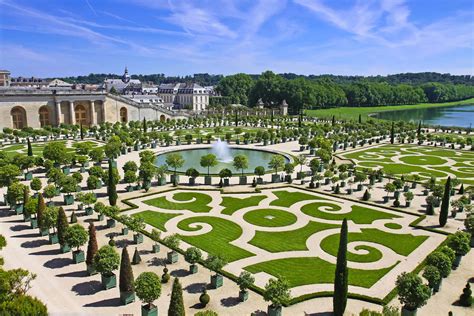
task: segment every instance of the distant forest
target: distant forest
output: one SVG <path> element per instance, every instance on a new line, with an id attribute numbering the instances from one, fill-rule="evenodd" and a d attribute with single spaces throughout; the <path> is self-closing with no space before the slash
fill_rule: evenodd
<path id="1" fill-rule="evenodd" d="M 228 76 L 204 74 L 196 74 L 192 76 L 172 77 L 162 74 L 144 75 L 131 75 L 135 79 L 139 79 L 143 82 L 151 82 L 155 84 L 179 82 L 194 82 L 204 86 L 214 86 L 220 96 L 211 98 L 211 105 L 220 105 L 239 104 L 252 107 L 260 100 L 267 106 L 278 106 L 284 99 L 288 103 L 290 115 L 298 113 L 303 109 L 313 109 L 346 106 L 354 107 L 365 106 L 400 105 L 431 102 L 432 103 L 462 100 L 474 97 L 474 77 L 467 75 L 454 75 L 429 72 L 419 73 L 409 73 L 384 76 L 355 76 L 313 75 L 305 76 L 288 73 L 282 74 L 275 74 L 269 70 L 259 75 L 237 74 Z M 60 78 L 71 83 L 100 83 L 107 78 L 120 78 L 120 75 L 110 74 L 91 74 L 87 76 Z"/>

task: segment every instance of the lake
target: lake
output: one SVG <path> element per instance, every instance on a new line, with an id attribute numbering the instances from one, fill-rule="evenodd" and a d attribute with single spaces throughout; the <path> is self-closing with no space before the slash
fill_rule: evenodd
<path id="1" fill-rule="evenodd" d="M 435 107 L 419 109 L 414 109 L 394 111 L 389 111 L 376 113 L 372 116 L 376 118 L 388 120 L 399 120 L 417 122 L 421 120 L 424 124 L 447 126 L 469 127 L 472 124 L 474 124 L 474 104 L 466 104 L 468 105 L 463 105 L 444 107 Z"/>

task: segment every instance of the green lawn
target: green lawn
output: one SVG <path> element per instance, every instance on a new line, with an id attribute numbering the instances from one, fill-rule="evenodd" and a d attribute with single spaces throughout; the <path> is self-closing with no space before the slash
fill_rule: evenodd
<path id="1" fill-rule="evenodd" d="M 297 221 L 297 216 L 289 212 L 277 209 L 257 209 L 259 210 L 248 211 L 244 216 L 244 220 L 249 223 L 256 226 L 267 227 L 278 227 L 287 226 L 293 224 Z"/>
<path id="2" fill-rule="evenodd" d="M 231 215 L 235 212 L 241 209 L 253 206 L 257 206 L 262 200 L 266 198 L 266 196 L 264 195 L 254 195 L 256 196 L 252 196 L 245 198 L 240 198 L 224 196 L 222 197 L 222 201 L 220 205 L 224 207 L 224 209 L 220 212 L 223 214 L 227 215 Z"/>
<path id="3" fill-rule="evenodd" d="M 212 226 L 212 230 L 208 233 L 195 236 L 180 236 L 184 241 L 197 247 L 207 252 L 215 255 L 219 255 L 225 258 L 230 262 L 248 257 L 255 255 L 254 254 L 233 245 L 230 242 L 240 237 L 242 233 L 241 227 L 237 224 L 222 218 L 206 216 L 198 216 L 182 220 L 178 224 L 178 228 L 187 231 L 195 231 L 201 229 L 199 223 L 206 223 Z M 191 227 L 192 223 L 196 225 L 196 227 Z"/>
<path id="4" fill-rule="evenodd" d="M 329 229 L 339 228 L 339 225 L 316 222 L 310 221 L 307 225 L 301 228 L 294 230 L 279 232 L 271 232 L 257 231 L 253 239 L 249 241 L 250 244 L 270 252 L 301 251 L 308 250 L 306 242 L 309 237 L 317 232 Z"/>
<path id="5" fill-rule="evenodd" d="M 173 199 L 180 202 L 179 204 L 173 201 L 168 201 L 164 195 L 160 197 L 144 201 L 145 204 L 163 209 L 172 210 L 188 210 L 197 213 L 207 213 L 212 209 L 207 205 L 212 201 L 212 197 L 206 194 L 194 192 L 180 192 L 173 195 Z M 181 202 L 189 202 L 187 203 L 181 203 Z"/>
<path id="6" fill-rule="evenodd" d="M 144 219 L 146 223 L 147 223 L 157 228 L 162 231 L 166 232 L 165 226 L 166 222 L 175 217 L 180 215 L 182 214 L 178 214 L 162 213 L 161 212 L 146 210 L 148 211 L 144 211 L 137 213 L 133 214 L 132 216 L 136 217 L 140 217 Z"/>
<path id="7" fill-rule="evenodd" d="M 352 211 L 348 213 L 340 214 L 336 213 L 332 214 L 329 212 L 324 212 L 319 209 L 323 207 L 328 211 L 337 211 L 341 210 L 341 206 L 328 202 L 316 202 L 305 205 L 301 209 L 302 212 L 309 216 L 329 220 L 341 221 L 345 218 L 357 224 L 371 224 L 373 221 L 381 219 L 391 219 L 400 217 L 400 216 L 376 210 L 356 205 L 352 205 Z"/>
<path id="8" fill-rule="evenodd" d="M 379 112 L 414 109 L 436 107 L 448 106 L 452 106 L 464 104 L 470 104 L 474 102 L 474 98 L 466 100 L 453 102 L 439 103 L 425 103 L 410 105 L 385 106 L 367 107 L 342 107 L 326 109 L 310 110 L 305 111 L 306 115 L 310 116 L 330 118 L 334 116 L 338 119 L 348 119 L 357 120 L 360 114 L 363 118 L 367 118 L 371 114 Z"/>
<path id="9" fill-rule="evenodd" d="M 277 196 L 277 199 L 271 202 L 270 205 L 272 206 L 289 207 L 294 204 L 300 201 L 307 200 L 326 200 L 324 198 L 309 194 L 301 192 L 278 191 L 273 191 L 272 193 Z"/>
<path id="10" fill-rule="evenodd" d="M 312 284 L 332 284 L 334 281 L 335 268 L 336 266 L 317 257 L 310 257 L 306 258 L 295 258 L 281 259 L 268 261 L 245 267 L 246 270 L 252 273 L 266 272 L 276 277 L 283 277 L 287 279 L 291 287 Z M 378 281 L 394 267 L 397 263 L 392 266 L 384 269 L 374 270 L 348 269 L 349 278 L 348 283 L 351 285 L 367 288 L 369 288 Z"/>

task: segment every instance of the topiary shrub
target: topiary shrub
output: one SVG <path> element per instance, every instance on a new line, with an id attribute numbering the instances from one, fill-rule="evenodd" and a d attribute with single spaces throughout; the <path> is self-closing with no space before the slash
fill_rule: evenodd
<path id="1" fill-rule="evenodd" d="M 204 287 L 203 292 L 200 296 L 199 299 L 200 302 L 203 306 L 204 308 L 210 301 L 210 297 L 207 293 L 207 291 Z"/>
<path id="2" fill-rule="evenodd" d="M 461 294 L 459 302 L 462 306 L 468 307 L 472 306 L 472 289 L 471 291 L 469 282 L 467 282 L 465 287 L 463 290 L 463 294 Z"/>

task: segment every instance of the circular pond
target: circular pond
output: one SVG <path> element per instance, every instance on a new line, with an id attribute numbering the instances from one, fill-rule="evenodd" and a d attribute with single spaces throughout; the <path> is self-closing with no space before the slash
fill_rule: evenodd
<path id="1" fill-rule="evenodd" d="M 172 153 L 179 153 L 185 161 L 182 167 L 177 169 L 178 172 L 183 173 L 190 168 L 194 168 L 199 171 L 201 175 L 207 175 L 207 167 L 201 167 L 200 162 L 202 156 L 209 154 L 215 154 L 218 158 L 218 164 L 215 166 L 210 168 L 210 174 L 217 175 L 221 169 L 228 168 L 237 176 L 242 170 L 236 170 L 233 166 L 233 158 L 238 155 L 245 155 L 248 159 L 248 168 L 244 170 L 244 173 L 253 173 L 255 168 L 258 166 L 263 166 L 266 171 L 270 171 L 268 164 L 272 157 L 276 155 L 283 156 L 285 163 L 290 161 L 289 158 L 281 154 L 262 150 L 239 148 L 227 147 L 224 153 L 211 147 L 199 148 L 173 151 L 157 155 L 156 164 L 160 165 L 166 164 L 166 157 Z"/>

